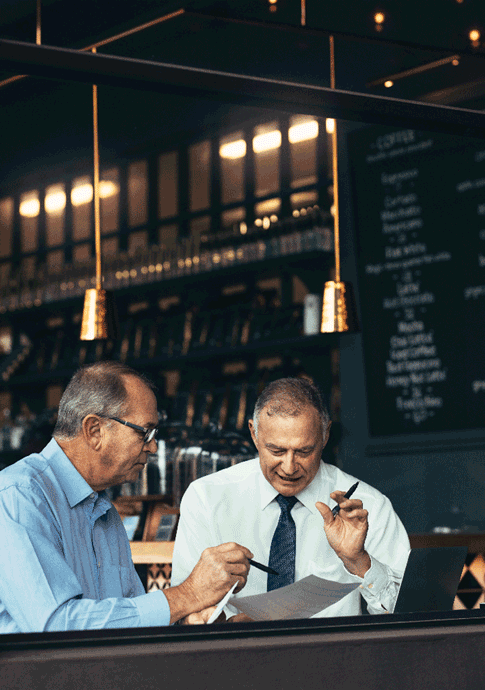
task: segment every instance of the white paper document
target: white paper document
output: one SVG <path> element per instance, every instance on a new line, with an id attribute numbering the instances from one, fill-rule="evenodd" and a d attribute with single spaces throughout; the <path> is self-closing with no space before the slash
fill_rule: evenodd
<path id="1" fill-rule="evenodd" d="M 335 603 L 358 587 L 358 583 L 341 583 L 323 579 L 314 575 L 310 575 L 294 583 L 266 593 L 244 597 L 231 597 L 227 603 L 235 607 L 255 621 L 308 618 Z"/>
<path id="2" fill-rule="evenodd" d="M 225 605 L 227 604 L 229 599 L 233 593 L 236 587 L 240 583 L 237 581 L 231 588 L 224 597 L 218 605 L 215 610 L 211 615 L 206 624 L 211 624 L 217 619 Z"/>

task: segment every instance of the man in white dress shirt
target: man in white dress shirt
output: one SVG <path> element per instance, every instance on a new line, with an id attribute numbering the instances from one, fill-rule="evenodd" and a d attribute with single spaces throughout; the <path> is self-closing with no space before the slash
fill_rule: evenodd
<path id="1" fill-rule="evenodd" d="M 359 584 L 357 588 L 338 602 L 315 615 L 318 616 L 357 615 L 361 613 L 361 595 L 365 599 L 368 612 L 374 614 L 392 612 L 410 548 L 407 533 L 387 498 L 368 484 L 360 482 L 352 498 L 345 498 L 345 493 L 357 480 L 336 467 L 322 462 L 321 455 L 328 440 L 331 422 L 318 389 L 306 379 L 287 378 L 271 382 L 259 396 L 249 428 L 259 456 L 191 483 L 183 498 L 173 557 L 172 584 L 176 585 L 187 577 L 205 548 L 232 541 L 243 544 L 253 552 L 255 561 L 268 565 L 273 535 L 280 517 L 280 496 L 298 498 L 290 513 L 296 526 L 295 582 L 311 574 L 333 581 Z M 251 566 L 243 596 L 267 592 L 269 575 Z M 335 516 L 327 503 L 331 499 L 340 506 Z M 227 615 L 238 612 L 232 607 Z"/>

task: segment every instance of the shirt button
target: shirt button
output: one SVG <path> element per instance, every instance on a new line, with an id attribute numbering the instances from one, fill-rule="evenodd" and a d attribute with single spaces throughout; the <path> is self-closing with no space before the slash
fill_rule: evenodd
<path id="1" fill-rule="evenodd" d="M 372 589 L 373 587 L 373 583 L 371 583 L 368 585 L 369 589 Z"/>
<path id="2" fill-rule="evenodd" d="M 94 499 L 95 495 L 94 493 L 91 493 L 89 497 L 92 499 Z"/>
<path id="3" fill-rule="evenodd" d="M 359 584 L 359 588 L 362 589 L 365 587 L 361 584 L 360 586 Z"/>
<path id="4" fill-rule="evenodd" d="M 101 564 L 99 561 L 97 564 L 98 568 L 100 568 Z"/>

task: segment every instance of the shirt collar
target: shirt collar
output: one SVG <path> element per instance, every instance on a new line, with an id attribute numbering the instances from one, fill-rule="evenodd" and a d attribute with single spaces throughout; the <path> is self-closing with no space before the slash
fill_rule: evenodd
<path id="1" fill-rule="evenodd" d="M 48 462 L 52 468 L 59 483 L 66 496 L 71 508 L 78 504 L 92 494 L 96 494 L 72 463 L 56 441 L 53 438 L 43 450 L 41 454 Z"/>
<path id="2" fill-rule="evenodd" d="M 325 463 L 321 462 L 317 473 L 311 483 L 307 486 L 296 496 L 299 502 L 303 504 L 310 512 L 316 515 L 320 514 L 315 505 L 316 501 L 322 501 L 327 502 L 328 497 L 321 494 L 321 487 L 324 481 L 326 473 Z M 265 478 L 260 467 L 259 476 L 259 486 L 260 490 L 261 510 L 264 510 L 275 498 L 279 494 L 276 490 Z"/>

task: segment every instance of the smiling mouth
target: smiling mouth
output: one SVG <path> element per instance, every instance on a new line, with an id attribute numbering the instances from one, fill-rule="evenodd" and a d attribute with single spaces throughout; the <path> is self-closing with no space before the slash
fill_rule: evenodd
<path id="1" fill-rule="evenodd" d="M 291 477 L 281 477 L 279 474 L 278 476 L 282 481 L 289 482 L 296 482 L 300 480 L 302 478 L 300 477 L 293 478 Z"/>

